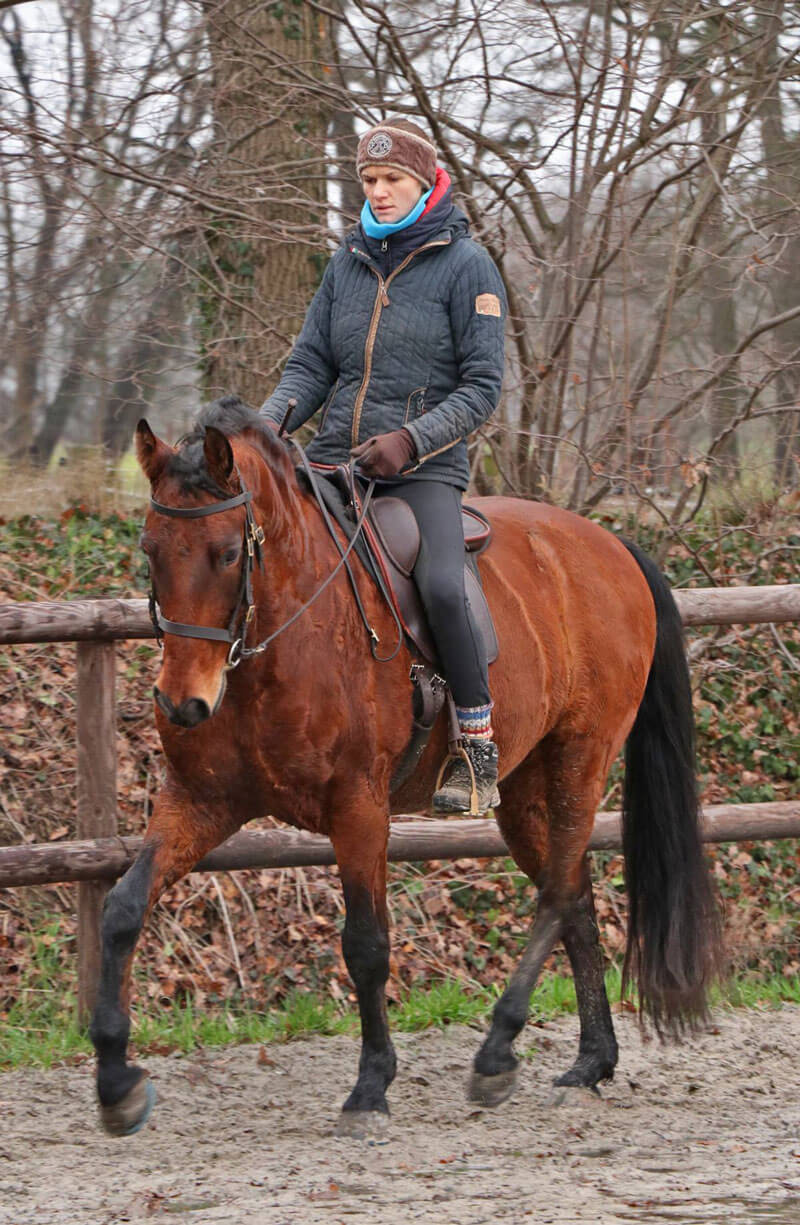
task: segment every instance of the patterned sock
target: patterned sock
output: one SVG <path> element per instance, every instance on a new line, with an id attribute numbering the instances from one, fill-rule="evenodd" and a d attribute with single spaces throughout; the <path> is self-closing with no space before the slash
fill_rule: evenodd
<path id="1" fill-rule="evenodd" d="M 481 740 L 485 739 L 490 740 L 493 736 L 493 731 L 491 723 L 491 712 L 494 705 L 491 701 L 488 705 L 473 707 L 464 707 L 456 706 L 456 710 L 460 731 L 467 741 Z"/>

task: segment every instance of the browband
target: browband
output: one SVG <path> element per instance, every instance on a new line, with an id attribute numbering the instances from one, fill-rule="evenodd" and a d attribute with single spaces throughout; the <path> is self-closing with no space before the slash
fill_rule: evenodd
<path id="1" fill-rule="evenodd" d="M 203 517 L 247 503 L 252 500 L 252 491 L 245 490 L 239 494 L 226 500 L 203 506 L 185 508 L 173 507 L 162 504 L 151 498 L 150 503 L 151 508 L 159 513 L 170 517 L 183 518 L 196 518 Z"/>

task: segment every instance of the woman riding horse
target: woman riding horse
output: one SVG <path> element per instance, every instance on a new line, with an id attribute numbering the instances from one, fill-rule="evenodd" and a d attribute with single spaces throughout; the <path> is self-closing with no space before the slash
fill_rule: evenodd
<path id="1" fill-rule="evenodd" d="M 310 416 L 331 389 L 311 457 L 335 465 L 353 454 L 386 492 L 405 497 L 420 520 L 424 545 L 416 575 L 424 592 L 444 569 L 447 615 L 429 594 L 429 613 L 486 803 L 491 803 L 498 755 L 491 740 L 485 660 L 466 614 L 460 576 L 459 494 L 467 479 L 465 436 L 490 414 L 499 395 L 504 301 L 498 274 L 451 205 L 428 138 L 400 120 L 367 133 L 358 154 L 371 213 L 331 262 L 279 386 L 260 417 L 232 396 L 207 407 L 188 436 L 172 447 L 139 422 L 136 452 L 152 492 L 142 538 L 152 578 L 152 611 L 165 647 L 153 693 L 166 768 L 136 860 L 109 894 L 102 922 L 102 964 L 92 1025 L 102 1123 L 115 1136 L 141 1129 L 156 1096 L 144 1069 L 128 1062 L 130 968 L 141 929 L 160 895 L 246 822 L 266 816 L 331 838 L 346 908 L 342 947 L 362 1019 L 358 1076 L 337 1124 L 343 1134 L 363 1136 L 384 1125 L 396 1062 L 384 1000 L 390 954 L 387 877 L 390 813 L 418 812 L 428 804 L 448 735 L 440 719 L 414 773 L 394 791 L 391 782 L 409 744 L 410 655 L 404 649 L 376 668 L 334 541 L 275 429 L 295 396 L 291 428 Z M 533 500 L 494 496 L 480 501 L 494 532 L 480 569 L 500 645 L 493 673 L 496 735 L 503 755 L 498 822 L 511 856 L 540 891 L 528 941 L 474 1060 L 469 1097 L 495 1107 L 512 1093 L 518 1062 L 513 1045 L 526 1020 L 531 991 L 552 948 L 562 941 L 575 977 L 580 1033 L 577 1057 L 558 1084 L 592 1089 L 615 1073 L 617 1046 L 606 990 L 586 851 L 611 766 L 624 743 L 623 831 L 629 909 L 624 979 L 636 979 L 641 1007 L 660 1030 L 678 1032 L 705 1016 L 707 988 L 719 963 L 718 917 L 700 840 L 694 764 L 691 690 L 678 608 L 663 577 L 645 555 L 587 519 Z M 391 616 L 374 584 L 361 585 L 366 618 L 379 636 L 390 633 Z M 456 774 L 439 795 L 439 808 L 465 807 L 466 777 Z M 373 214 L 390 233 L 370 235 Z"/>
<path id="2" fill-rule="evenodd" d="M 421 548 L 414 572 L 444 675 L 456 704 L 459 726 L 475 775 L 480 811 L 497 804 L 498 753 L 493 739 L 487 658 L 482 636 L 471 615 L 464 586 L 461 496 L 469 477 L 466 437 L 490 417 L 497 405 L 502 384 L 506 301 L 501 276 L 486 250 L 470 237 L 467 219 L 453 203 L 449 175 L 436 164 L 436 148 L 418 125 L 395 117 L 370 129 L 359 142 L 356 166 L 366 196 L 360 220 L 329 263 L 278 386 L 260 410 L 270 424 L 296 430 L 324 404 L 318 435 L 307 449 L 310 460 L 335 466 L 354 458 L 363 474 L 377 479 L 374 494 L 403 498 L 411 507 L 420 528 Z M 456 756 L 432 800 L 436 812 L 469 811 L 472 782 L 466 761 Z"/>

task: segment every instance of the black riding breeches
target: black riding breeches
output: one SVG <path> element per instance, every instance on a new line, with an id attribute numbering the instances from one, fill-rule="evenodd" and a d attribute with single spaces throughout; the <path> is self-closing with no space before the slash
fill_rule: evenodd
<path id="1" fill-rule="evenodd" d="M 390 496 L 402 498 L 412 509 L 420 529 L 421 547 L 413 573 L 427 617 L 440 663 L 456 704 L 461 707 L 478 707 L 490 704 L 487 657 L 482 635 L 474 620 L 465 591 L 464 578 L 464 541 L 461 517 L 461 493 L 456 487 L 439 481 L 417 480 L 404 482 L 376 484 L 373 497 Z"/>

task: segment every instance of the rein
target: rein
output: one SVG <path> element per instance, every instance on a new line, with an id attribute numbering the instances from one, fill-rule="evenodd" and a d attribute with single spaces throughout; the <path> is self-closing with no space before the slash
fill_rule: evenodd
<path id="1" fill-rule="evenodd" d="M 332 571 L 313 595 L 282 624 L 262 641 L 251 647 L 246 644 L 247 632 L 255 613 L 252 579 L 256 561 L 263 573 L 264 567 L 263 548 L 265 537 L 263 528 L 256 523 L 252 505 L 252 492 L 245 487 L 240 471 L 236 469 L 241 488 L 239 495 L 203 506 L 186 508 L 169 506 L 150 499 L 150 508 L 163 516 L 186 519 L 206 517 L 244 505 L 246 517 L 243 538 L 245 549 L 238 596 L 226 629 L 172 621 L 164 617 L 158 605 L 152 580 L 149 598 L 150 614 L 159 644 L 164 633 L 230 643 L 225 666 L 226 671 L 236 668 L 243 659 L 263 653 L 273 641 L 308 609 L 335 578 L 342 568 L 346 567 L 364 625 L 368 631 L 373 655 L 379 638 L 367 619 L 348 560 L 359 538 L 366 518 L 375 484 L 371 481 L 364 496 L 353 534 L 344 552 L 318 492 L 316 481 L 302 449 L 294 439 L 290 439 L 300 455 L 325 521 L 340 554 L 340 559 Z"/>

